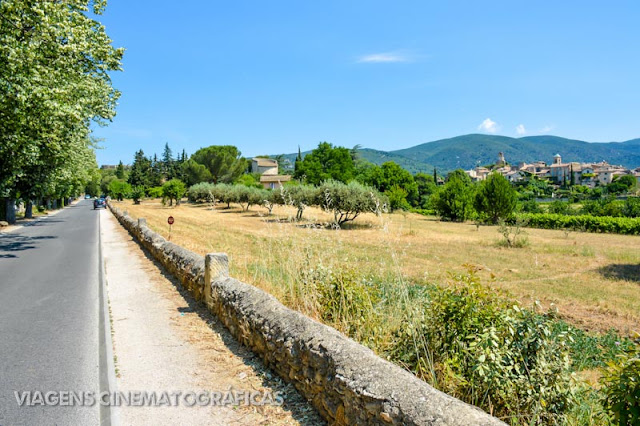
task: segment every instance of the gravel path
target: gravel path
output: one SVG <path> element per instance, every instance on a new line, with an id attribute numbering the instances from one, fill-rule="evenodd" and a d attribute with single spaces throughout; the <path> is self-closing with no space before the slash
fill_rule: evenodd
<path id="1" fill-rule="evenodd" d="M 187 294 L 181 290 L 179 284 L 145 253 L 108 211 L 101 211 L 101 227 L 106 276 L 112 323 L 118 392 L 126 396 L 135 391 L 154 392 L 159 399 L 163 392 L 183 392 L 177 397 L 170 395 L 170 406 L 121 406 L 120 419 L 124 425 L 159 425 L 196 424 L 200 425 L 315 424 L 323 423 L 316 413 L 291 386 L 284 383 L 263 367 L 258 359 L 235 341 L 217 321 Z M 257 406 L 245 404 L 220 406 L 206 402 L 206 397 L 202 397 L 205 405 L 186 406 L 194 399 L 184 397 L 189 391 L 199 394 L 224 393 L 230 389 L 237 392 L 260 392 L 261 397 L 280 394 L 284 401 L 284 406 L 268 405 Z"/>

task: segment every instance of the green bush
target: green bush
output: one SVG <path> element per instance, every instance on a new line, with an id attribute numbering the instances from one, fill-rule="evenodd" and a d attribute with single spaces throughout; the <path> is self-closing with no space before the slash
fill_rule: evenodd
<path id="1" fill-rule="evenodd" d="M 215 185 L 210 183 L 202 182 L 191 186 L 188 190 L 187 194 L 189 201 L 194 202 L 212 202 L 214 198 Z"/>
<path id="2" fill-rule="evenodd" d="M 474 272 L 456 277 L 450 285 L 431 293 L 406 311 L 403 326 L 396 330 L 394 343 L 389 352 L 390 358 L 410 369 L 443 391 L 485 409 L 494 415 L 522 424 L 533 423 L 562 423 L 573 403 L 573 393 L 567 344 L 570 338 L 567 332 L 552 334 L 555 317 L 553 313 L 542 313 L 523 309 L 491 288 L 481 285 Z"/>
<path id="3" fill-rule="evenodd" d="M 161 186 L 156 186 L 158 187 L 153 187 L 148 189 L 147 192 L 148 196 L 152 198 L 161 198 L 163 195 Z"/>
<path id="4" fill-rule="evenodd" d="M 605 372 L 602 379 L 603 389 L 603 405 L 614 417 L 616 424 L 621 425 L 636 425 L 640 424 L 640 344 L 636 344 L 633 348 L 625 353 L 619 355 L 617 360 L 608 363 L 608 368 Z"/>

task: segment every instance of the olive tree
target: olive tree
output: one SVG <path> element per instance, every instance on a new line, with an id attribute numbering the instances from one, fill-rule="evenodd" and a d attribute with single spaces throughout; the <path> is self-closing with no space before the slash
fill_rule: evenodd
<path id="1" fill-rule="evenodd" d="M 366 186 L 355 181 L 352 181 L 347 184 L 331 180 L 323 183 L 319 188 L 320 203 L 324 210 L 334 213 L 334 223 L 339 227 L 346 222 L 355 220 L 360 214 L 370 212 L 377 214 L 381 212 L 385 203 L 378 191 L 373 188 Z"/>

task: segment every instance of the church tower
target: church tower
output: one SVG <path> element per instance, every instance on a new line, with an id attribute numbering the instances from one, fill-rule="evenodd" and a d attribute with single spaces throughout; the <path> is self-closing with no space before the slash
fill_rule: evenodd
<path id="1" fill-rule="evenodd" d="M 562 160 L 560 155 L 559 153 L 555 155 L 554 158 L 553 164 L 561 164 L 562 162 Z"/>

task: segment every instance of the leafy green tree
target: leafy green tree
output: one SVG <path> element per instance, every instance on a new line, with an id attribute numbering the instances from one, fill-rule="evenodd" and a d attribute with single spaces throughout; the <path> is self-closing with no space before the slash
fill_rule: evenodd
<path id="1" fill-rule="evenodd" d="M 112 197 L 118 199 L 116 200 L 121 201 L 125 198 L 128 197 L 132 190 L 131 185 L 124 181 L 119 179 L 115 179 L 110 182 L 109 187 L 109 193 Z"/>
<path id="2" fill-rule="evenodd" d="M 169 205 L 172 206 L 175 199 L 176 205 L 179 205 L 181 199 L 186 192 L 186 188 L 184 183 L 177 179 L 172 179 L 162 184 L 162 194 L 164 198 L 169 200 Z"/>
<path id="3" fill-rule="evenodd" d="M 417 205 L 421 208 L 431 208 L 430 198 L 438 189 L 433 176 L 423 173 L 417 173 L 414 177 L 414 181 L 416 182 L 418 194 L 418 200 Z"/>
<path id="4" fill-rule="evenodd" d="M 355 177 L 355 170 L 354 163 L 349 150 L 343 147 L 335 147 L 329 143 L 325 142 L 321 142 L 318 147 L 299 161 L 296 169 L 294 173 L 294 177 L 313 185 L 318 185 L 324 181 L 332 179 L 346 183 Z"/>
<path id="5" fill-rule="evenodd" d="M 192 155 L 191 159 L 196 162 L 205 166 L 208 170 L 214 183 L 231 183 L 247 170 L 247 160 L 241 157 L 241 152 L 235 146 L 227 145 L 222 146 L 210 146 L 205 148 L 201 148 Z"/>
<path id="6" fill-rule="evenodd" d="M 461 170 L 457 170 L 449 174 L 446 184 L 443 189 L 434 195 L 435 199 L 433 203 L 437 214 L 443 218 L 448 220 L 460 222 L 470 219 L 474 216 L 475 212 L 473 205 L 475 191 L 472 183 L 468 175 Z"/>
<path id="7" fill-rule="evenodd" d="M 24 0 L 6 0 L 0 2 L 0 157 L 12 161 L 0 161 L 0 197 L 6 198 L 6 204 L 13 206 L 13 200 L 18 194 L 30 200 L 34 197 L 66 197 L 76 192 L 82 179 L 86 179 L 95 162 L 89 126 L 92 120 L 104 125 L 113 118 L 119 93 L 111 85 L 110 71 L 119 71 L 123 50 L 113 48 L 103 26 L 92 17 L 103 13 L 106 2 L 85 0 L 36 2 Z"/>
<path id="8" fill-rule="evenodd" d="M 501 173 L 493 172 L 480 184 L 475 196 L 475 209 L 479 214 L 491 223 L 496 224 L 501 220 L 506 220 L 514 213 L 517 203 L 517 193 L 508 180 Z"/>
<path id="9" fill-rule="evenodd" d="M 637 187 L 637 181 L 634 175 L 623 175 L 615 178 L 612 183 L 606 186 L 607 192 L 611 194 L 620 194 L 629 192 Z"/>
<path id="10" fill-rule="evenodd" d="M 187 185 L 191 186 L 201 182 L 207 182 L 212 180 L 212 176 L 207 167 L 197 162 L 192 159 L 189 159 L 182 163 L 180 167 L 182 171 L 182 175 Z"/>
<path id="11" fill-rule="evenodd" d="M 391 203 L 391 209 L 394 210 L 398 208 L 406 209 L 410 207 L 409 203 L 417 206 L 418 202 L 418 187 L 412 175 L 392 160 L 384 163 L 380 166 L 371 165 L 359 174 L 359 180 L 364 183 L 375 188 L 379 191 L 388 195 Z M 400 199 L 401 194 L 405 197 Z M 390 194 L 393 190 L 393 195 Z"/>
<path id="12" fill-rule="evenodd" d="M 260 184 L 259 179 L 259 174 L 247 174 L 249 173 L 241 175 L 239 178 L 236 179 L 234 183 L 245 186 L 250 187 L 261 189 L 264 187 Z"/>

